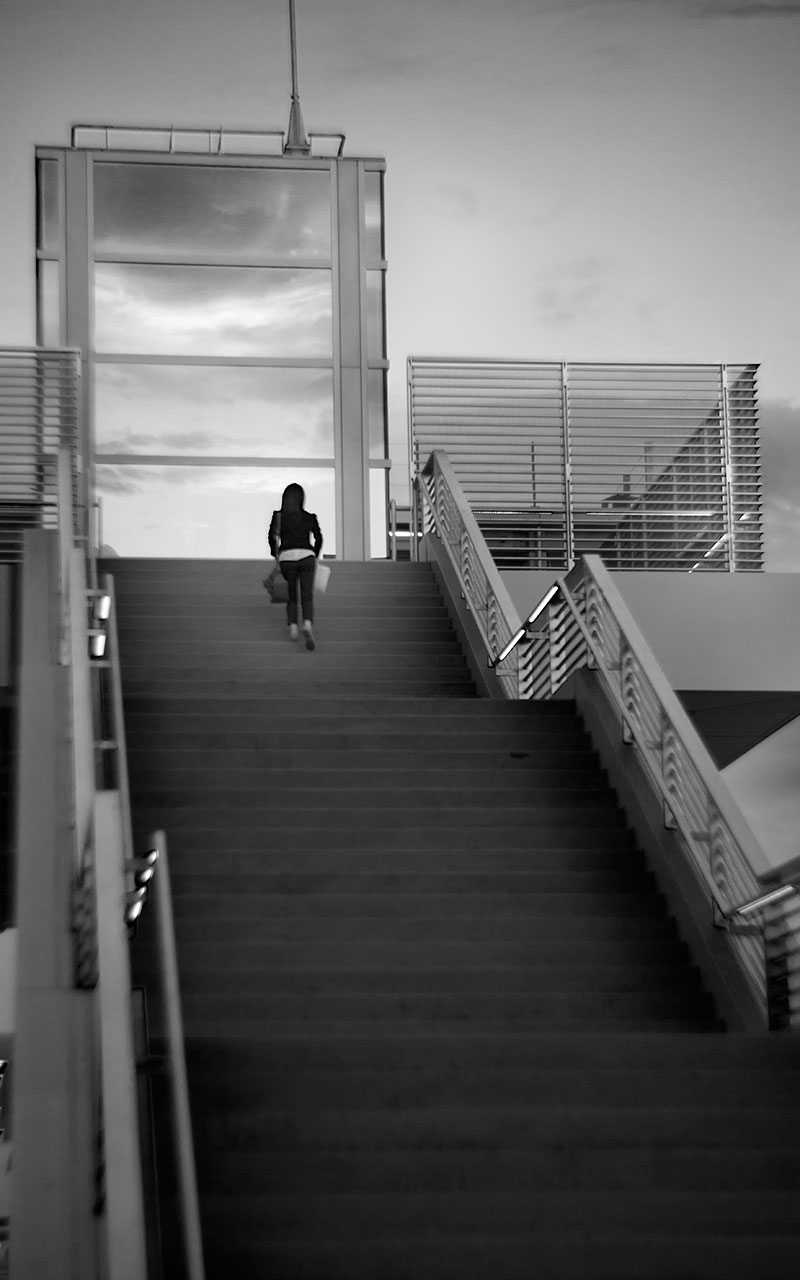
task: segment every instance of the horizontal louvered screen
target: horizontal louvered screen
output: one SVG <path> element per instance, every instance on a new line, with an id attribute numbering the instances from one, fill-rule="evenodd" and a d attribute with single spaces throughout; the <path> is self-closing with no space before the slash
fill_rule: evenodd
<path id="1" fill-rule="evenodd" d="M 77 459 L 80 383 L 78 356 L 72 351 L 0 349 L 0 562 L 11 563 L 21 560 L 23 535 L 26 528 L 56 528 L 58 521 L 58 452 L 62 446 L 70 452 L 74 519 L 78 520 Z"/>
<path id="2" fill-rule="evenodd" d="M 408 361 L 413 467 L 418 471 L 435 448 L 446 451 L 496 561 L 504 567 L 562 568 L 587 552 L 600 554 L 610 569 L 757 570 L 762 568 L 759 454 L 756 421 L 756 366 L 563 364 L 559 363 L 414 359 Z"/>

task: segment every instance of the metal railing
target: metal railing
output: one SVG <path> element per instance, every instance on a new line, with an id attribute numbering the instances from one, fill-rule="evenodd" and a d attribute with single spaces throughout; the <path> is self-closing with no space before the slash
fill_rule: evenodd
<path id="1" fill-rule="evenodd" d="M 18 530 L 23 590 L 19 724 L 17 922 L 19 934 L 18 995 L 14 1057 L 16 1106 L 19 1122 L 12 1180 L 14 1248 L 20 1272 L 37 1274 L 63 1267 L 80 1275 L 110 1274 L 146 1280 L 147 1254 L 128 934 L 131 912 L 140 895 L 140 866 L 133 847 L 113 580 L 107 575 L 97 587 L 95 540 L 76 514 L 77 442 L 64 435 L 62 421 L 43 454 L 35 429 L 38 415 L 25 403 L 32 427 L 22 433 L 24 461 L 8 483 L 47 475 L 44 505 Z M 161 836 L 163 862 L 157 904 L 178 1179 L 188 1280 L 203 1280 L 203 1266 L 165 844 Z M 63 1115 L 47 1137 L 45 1162 L 36 1151 L 42 1072 L 32 1064 L 51 1053 L 54 1097 L 58 1094 Z M 39 1217 L 50 1201 L 74 1207 L 75 1228 L 64 1219 L 43 1235 Z M 40 363 L 33 352 L 24 367 L 35 385 Z M 60 1016 L 43 1016 L 43 993 Z M 82 1202 L 94 1190 L 93 1212 Z"/>
<path id="2" fill-rule="evenodd" d="M 282 156 L 286 150 L 287 135 L 283 129 L 230 129 L 221 127 L 131 126 L 80 124 L 72 127 L 71 144 L 73 148 L 107 151 L 141 151 L 154 153 L 252 157 Z M 346 139 L 342 131 L 314 131 L 308 133 L 312 156 L 317 158 L 342 156 Z"/>
<path id="3" fill-rule="evenodd" d="M 761 1004 L 770 1028 L 800 1025 L 800 860 L 772 868 L 600 558 L 588 555 L 558 582 L 520 625 L 487 550 L 480 545 L 480 532 L 446 456 L 436 452 L 429 460 L 418 483 L 426 532 L 434 530 L 446 547 L 468 605 L 477 619 L 486 644 L 488 665 L 497 672 L 507 697 L 545 699 L 554 696 L 574 671 L 592 668 L 617 714 L 623 739 L 636 749 L 651 786 L 663 805 L 665 826 L 676 830 L 681 848 L 710 895 L 715 924 L 728 930 L 740 965 Z"/>
<path id="4" fill-rule="evenodd" d="M 584 554 L 599 553 L 611 570 L 756 571 L 762 569 L 759 449 L 757 426 L 756 365 L 596 363 L 496 360 L 413 358 L 408 361 L 408 395 L 411 463 L 417 474 L 432 450 L 445 450 L 495 560 L 501 567 L 565 570 Z"/>
<path id="5" fill-rule="evenodd" d="M 187 1280 L 205 1280 L 200 1215 L 186 1065 L 178 966 L 166 836 L 163 831 L 156 831 L 152 838 L 153 847 L 159 852 L 154 884 L 157 923 L 160 978 L 167 1046 L 167 1063 L 171 1100 L 172 1133 L 175 1153 L 181 1228 Z"/>
<path id="6" fill-rule="evenodd" d="M 59 456 L 68 458 L 68 483 L 71 490 L 72 534 L 77 541 L 86 535 L 86 522 L 79 485 L 78 440 L 81 408 L 80 353 L 71 349 L 19 348 L 0 348 L 0 563 L 21 563 L 24 531 L 29 528 L 59 529 L 60 489 L 65 481 L 59 470 Z"/>
<path id="7" fill-rule="evenodd" d="M 435 531 L 446 546 L 460 583 L 463 596 L 474 618 L 489 655 L 503 650 L 519 629 L 518 616 L 446 454 L 438 451 L 433 453 L 419 476 L 416 487 L 414 542 L 416 546 L 416 521 L 420 526 L 419 531 L 423 536 Z M 515 649 L 509 651 L 509 660 L 498 674 L 507 697 L 512 698 L 527 696 L 521 684 L 522 673 Z"/>
<path id="8" fill-rule="evenodd" d="M 204 1280 L 202 1241 L 184 1043 L 183 1026 L 166 836 L 162 830 L 155 833 L 147 845 L 153 856 L 143 859 L 136 855 L 133 843 L 122 690 L 116 620 L 117 616 L 113 576 L 105 574 L 96 597 L 108 603 L 95 618 L 94 635 L 105 635 L 107 644 L 98 651 L 103 655 L 92 661 L 97 730 L 95 743 L 99 785 L 112 788 L 119 796 L 125 885 L 126 923 L 133 924 L 143 909 L 146 896 L 152 891 L 155 899 L 159 965 L 159 986 L 166 1040 L 166 1063 L 171 1099 L 172 1131 L 177 1177 L 180 1221 L 187 1280 Z"/>

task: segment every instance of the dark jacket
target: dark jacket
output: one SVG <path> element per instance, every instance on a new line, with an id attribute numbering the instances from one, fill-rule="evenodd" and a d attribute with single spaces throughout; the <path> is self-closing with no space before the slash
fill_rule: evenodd
<path id="1" fill-rule="evenodd" d="M 294 549 L 307 549 L 318 557 L 322 547 L 323 540 L 316 514 L 304 511 L 292 512 L 283 514 L 277 510 L 273 512 L 268 534 L 268 540 L 271 553 L 277 560 L 279 552 Z"/>

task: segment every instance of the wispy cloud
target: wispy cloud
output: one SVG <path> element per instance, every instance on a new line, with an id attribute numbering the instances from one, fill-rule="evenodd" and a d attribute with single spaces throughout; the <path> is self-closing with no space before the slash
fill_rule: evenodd
<path id="1" fill-rule="evenodd" d="M 604 264 L 597 258 L 590 256 L 572 262 L 559 265 L 541 279 L 540 286 L 534 291 L 533 301 L 540 319 L 548 325 L 560 328 L 571 327 L 597 315 L 606 289 Z"/>
<path id="2" fill-rule="evenodd" d="M 613 12 L 625 13 L 641 18 L 654 14 L 661 16 L 700 20 L 727 19 L 788 19 L 800 17 L 800 0 L 554 0 L 543 7 L 553 13 L 579 13 L 587 16 Z"/>
<path id="3" fill-rule="evenodd" d="M 795 18 L 800 16 L 800 4 L 795 0 L 786 0 L 785 4 L 778 0 L 725 0 L 685 0 L 681 7 L 688 16 L 702 18 L 737 18 L 741 19 L 764 18 Z"/>

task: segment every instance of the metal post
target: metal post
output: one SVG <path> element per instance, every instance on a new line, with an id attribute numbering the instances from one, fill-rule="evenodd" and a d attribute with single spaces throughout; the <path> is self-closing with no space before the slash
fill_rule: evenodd
<path id="1" fill-rule="evenodd" d="M 723 493 L 725 530 L 728 536 L 728 572 L 735 572 L 735 537 L 734 533 L 732 455 L 728 393 L 728 384 L 727 365 L 723 363 L 720 367 L 720 411 L 723 453 L 724 477 L 724 489 Z"/>
<path id="2" fill-rule="evenodd" d="M 568 392 L 568 362 L 561 362 L 562 399 L 562 439 L 564 474 L 565 528 L 565 549 L 566 567 L 571 570 L 574 565 L 573 497 L 572 490 Z"/>

